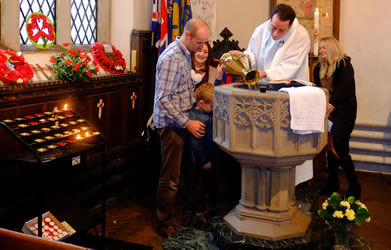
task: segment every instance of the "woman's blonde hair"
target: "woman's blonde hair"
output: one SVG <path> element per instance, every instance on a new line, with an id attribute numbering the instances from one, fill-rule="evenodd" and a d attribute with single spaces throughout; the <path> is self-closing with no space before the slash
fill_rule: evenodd
<path id="1" fill-rule="evenodd" d="M 326 50 L 326 58 L 320 57 L 318 59 L 321 65 L 319 75 L 321 80 L 327 76 L 328 78 L 332 76 L 336 68 L 339 64 L 346 56 L 345 52 L 344 51 L 337 40 L 333 37 L 325 37 L 320 40 L 320 46 L 324 46 Z"/>

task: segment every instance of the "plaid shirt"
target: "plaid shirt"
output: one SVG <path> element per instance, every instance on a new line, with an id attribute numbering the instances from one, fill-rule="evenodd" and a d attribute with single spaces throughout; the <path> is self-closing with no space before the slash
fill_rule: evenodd
<path id="1" fill-rule="evenodd" d="M 194 91 L 192 91 L 191 68 L 191 57 L 189 51 L 178 38 L 169 45 L 159 57 L 156 68 L 154 114 L 153 119 L 154 125 L 158 128 L 171 126 L 184 128 L 190 123 L 189 115 L 189 111 L 195 101 Z"/>

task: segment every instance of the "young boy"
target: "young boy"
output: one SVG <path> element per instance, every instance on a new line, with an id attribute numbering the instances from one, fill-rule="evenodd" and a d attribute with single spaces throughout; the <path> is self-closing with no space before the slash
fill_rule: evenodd
<path id="1" fill-rule="evenodd" d="M 211 159 L 213 161 L 218 156 L 219 148 L 213 141 L 213 98 L 214 84 L 210 83 L 205 83 L 196 89 L 196 102 L 190 112 L 189 117 L 193 120 L 198 120 L 205 124 L 205 135 L 201 140 L 193 136 L 191 138 L 192 148 L 196 159 L 202 166 L 200 177 L 201 182 L 202 196 L 206 196 L 211 210 L 209 212 L 206 205 L 204 205 L 204 212 L 200 213 L 196 213 L 201 222 L 207 223 L 206 217 L 216 212 L 216 192 L 217 187 L 216 178 L 216 167 L 212 167 Z M 204 199 L 202 202 L 206 202 Z"/>

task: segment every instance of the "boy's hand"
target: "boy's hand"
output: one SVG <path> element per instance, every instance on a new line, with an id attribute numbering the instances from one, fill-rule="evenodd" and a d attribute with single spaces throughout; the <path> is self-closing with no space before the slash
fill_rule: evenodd
<path id="1" fill-rule="evenodd" d="M 207 170 L 211 168 L 212 166 L 211 162 L 210 161 L 208 162 L 207 163 L 203 165 L 203 169 Z"/>

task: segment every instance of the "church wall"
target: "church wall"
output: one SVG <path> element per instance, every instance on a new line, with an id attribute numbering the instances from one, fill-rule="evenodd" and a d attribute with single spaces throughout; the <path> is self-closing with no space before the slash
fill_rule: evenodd
<path id="1" fill-rule="evenodd" d="M 19 1 L 7 1 L 9 2 L 2 1 L 1 10 L 1 44 L 6 46 L 7 47 L 12 49 L 18 51 L 20 47 L 19 44 L 19 20 L 16 18 L 9 18 L 11 12 L 12 13 L 18 13 L 19 9 Z"/>
<path id="2" fill-rule="evenodd" d="M 134 8 L 135 2 L 141 0 L 112 0 L 112 4 L 111 17 L 112 17 L 111 24 L 111 43 L 117 47 L 122 53 L 126 61 L 128 69 L 130 68 L 130 37 L 132 29 L 136 26 L 134 22 L 134 16 L 136 11 L 142 11 Z"/>
<path id="3" fill-rule="evenodd" d="M 134 18 L 133 16 L 134 24 L 134 29 L 141 30 L 150 30 L 151 26 L 151 22 L 152 4 L 152 0 L 151 1 L 137 0 L 133 0 L 134 2 L 134 9 L 138 11 L 134 11 Z"/>
<path id="4" fill-rule="evenodd" d="M 389 11 L 391 8 L 391 2 L 387 0 L 368 1 L 364 0 L 343 0 L 341 3 L 341 18 L 340 40 L 344 49 L 352 58 L 352 62 L 355 69 L 356 89 L 358 104 L 358 112 L 357 123 L 385 126 L 391 126 L 391 87 L 389 74 L 390 72 L 390 64 L 388 60 L 391 56 L 391 24 L 389 20 Z"/>
<path id="5" fill-rule="evenodd" d="M 216 0 L 217 8 L 217 32 L 219 33 L 226 27 L 234 34 L 231 38 L 239 41 L 239 46 L 242 48 L 247 48 L 250 38 L 255 28 L 269 18 L 269 0 L 261 0 L 263 1 L 255 0 L 238 1 L 234 0 Z M 217 33 L 217 39 L 222 39 Z"/>

